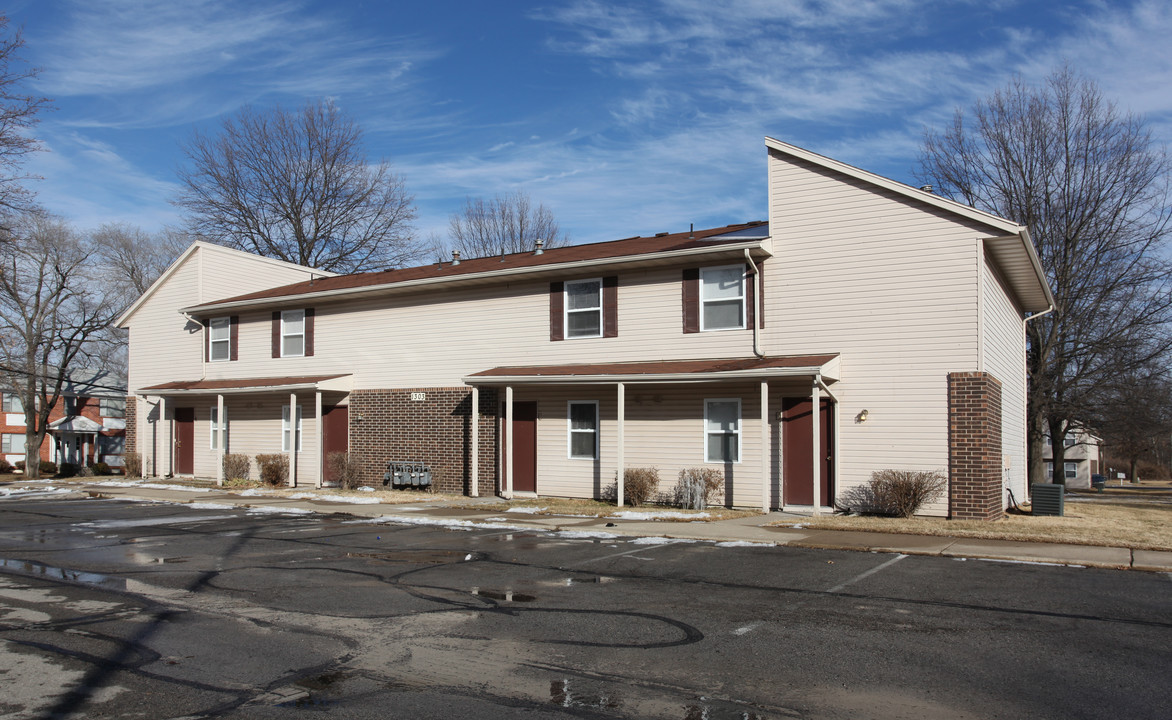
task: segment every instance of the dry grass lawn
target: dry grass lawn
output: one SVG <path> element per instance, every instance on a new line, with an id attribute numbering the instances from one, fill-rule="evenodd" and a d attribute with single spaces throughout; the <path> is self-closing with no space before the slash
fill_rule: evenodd
<path id="1" fill-rule="evenodd" d="M 859 516 L 829 516 L 771 523 L 777 526 L 800 524 L 806 527 L 831 530 L 852 530 L 925 535 L 1110 546 L 1138 549 L 1172 551 L 1172 502 L 1146 502 L 1120 499 L 1102 503 L 1092 499 L 1077 500 L 1067 497 L 1064 517 L 1012 515 L 998 521 L 951 520 L 940 518 L 915 518 L 907 519 Z"/>

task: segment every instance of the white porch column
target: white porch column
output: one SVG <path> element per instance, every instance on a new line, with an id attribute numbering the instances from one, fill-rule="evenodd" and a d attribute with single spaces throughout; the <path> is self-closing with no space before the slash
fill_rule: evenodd
<path id="1" fill-rule="evenodd" d="M 224 461 L 226 440 L 227 436 L 226 427 L 225 406 L 223 394 L 217 394 L 217 446 L 218 452 L 217 475 L 217 485 L 221 487 L 224 483 Z"/>
<path id="2" fill-rule="evenodd" d="M 506 386 L 505 417 L 504 421 L 505 429 L 505 434 L 503 450 L 505 458 L 505 479 L 504 496 L 508 499 L 512 499 L 513 481 L 513 449 L 512 445 L 513 433 L 512 421 L 513 417 L 513 386 Z"/>
<path id="3" fill-rule="evenodd" d="M 161 444 L 163 447 L 158 449 L 157 453 L 163 455 L 166 461 L 163 465 L 163 476 L 173 476 L 174 445 L 172 421 L 168 419 L 168 403 L 166 397 L 161 396 L 159 400 L 159 418 L 158 425 L 164 430 Z"/>
<path id="4" fill-rule="evenodd" d="M 768 393 L 768 382 L 763 380 L 760 384 L 760 413 L 761 459 L 762 511 L 768 513 L 770 508 L 770 500 L 771 480 L 770 471 L 772 455 Z"/>
<path id="5" fill-rule="evenodd" d="M 319 489 L 323 487 L 324 482 L 326 458 L 324 446 L 323 411 L 322 394 L 320 390 L 315 392 L 315 430 L 317 453 L 318 458 L 315 485 Z"/>
<path id="6" fill-rule="evenodd" d="M 812 444 L 813 450 L 812 454 L 813 516 L 820 516 L 820 485 L 821 453 L 820 446 L 821 442 L 820 433 L 820 390 L 816 377 L 812 389 Z"/>
<path id="7" fill-rule="evenodd" d="M 470 425 L 470 496 L 475 497 L 479 496 L 478 488 L 479 478 L 478 460 L 479 448 L 479 387 L 473 384 L 471 392 Z"/>
<path id="8" fill-rule="evenodd" d="M 620 508 L 624 505 L 625 463 L 625 384 L 620 381 L 617 385 L 617 420 L 616 437 L 617 449 L 616 453 L 617 471 L 616 477 L 617 493 L 617 504 Z M 601 417 L 598 422 L 601 426 Z"/>
<path id="9" fill-rule="evenodd" d="M 296 473 L 297 439 L 296 393 L 290 393 L 289 418 L 289 436 L 288 467 L 289 473 L 288 484 L 292 487 L 296 487 L 297 479 Z"/>

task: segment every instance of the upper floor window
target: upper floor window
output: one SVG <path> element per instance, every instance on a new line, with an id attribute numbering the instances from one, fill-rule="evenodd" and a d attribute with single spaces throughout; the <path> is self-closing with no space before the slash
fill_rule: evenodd
<path id="1" fill-rule="evenodd" d="M 595 338 L 602 336 L 602 318 L 603 304 L 601 279 L 565 282 L 566 338 Z"/>
<path id="2" fill-rule="evenodd" d="M 208 328 L 209 356 L 209 361 L 226 361 L 231 359 L 231 318 L 225 317 L 210 320 Z"/>
<path id="3" fill-rule="evenodd" d="M 744 265 L 739 265 L 705 268 L 700 269 L 700 318 L 702 331 L 713 330 L 740 329 L 745 328 L 745 298 Z"/>
<path id="4" fill-rule="evenodd" d="M 6 392 L 3 393 L 2 408 L 4 413 L 23 414 L 24 412 L 23 406 L 20 399 L 17 395 Z"/>
<path id="5" fill-rule="evenodd" d="M 1066 434 L 1064 437 L 1064 447 L 1070 447 L 1075 445 L 1076 440 L 1073 434 Z"/>
<path id="6" fill-rule="evenodd" d="M 0 452 L 7 454 L 25 454 L 26 450 L 26 436 L 22 434 L 13 434 L 5 433 L 0 436 Z"/>
<path id="7" fill-rule="evenodd" d="M 125 417 L 126 398 L 102 397 L 100 400 L 100 414 L 102 417 L 117 418 L 121 418 Z"/>
<path id="8" fill-rule="evenodd" d="M 739 442 L 741 426 L 741 404 L 738 398 L 730 399 L 705 399 L 705 462 L 739 463 Z"/>
<path id="9" fill-rule="evenodd" d="M 305 310 L 293 310 L 281 312 L 281 357 L 298 357 L 305 355 Z"/>

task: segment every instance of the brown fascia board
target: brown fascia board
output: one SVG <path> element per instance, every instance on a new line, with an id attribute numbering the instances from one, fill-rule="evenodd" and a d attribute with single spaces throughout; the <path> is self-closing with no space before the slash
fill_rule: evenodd
<path id="1" fill-rule="evenodd" d="M 464 260 L 457 264 L 451 262 L 433 263 L 404 269 L 321 278 L 183 308 L 180 312 L 197 316 L 213 312 L 270 305 L 303 299 L 318 301 L 361 294 L 372 294 L 446 283 L 503 280 L 513 276 L 555 272 L 562 269 L 707 255 L 744 249 L 759 250 L 766 237 L 756 238 L 737 237 L 721 240 L 715 237 L 756 227 L 767 228 L 767 223 L 758 221 L 717 228 L 690 231 L 653 237 L 636 237 L 613 241 L 548 249 L 539 255 L 532 251 Z"/>

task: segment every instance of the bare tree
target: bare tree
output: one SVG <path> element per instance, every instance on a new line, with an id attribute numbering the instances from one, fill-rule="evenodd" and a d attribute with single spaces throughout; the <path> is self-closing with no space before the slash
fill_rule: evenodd
<path id="1" fill-rule="evenodd" d="M 386 161 L 368 165 L 360 128 L 330 101 L 318 101 L 293 112 L 278 107 L 265 112 L 244 108 L 235 119 L 224 120 L 220 133 L 213 137 L 197 133 L 184 148 L 191 164 L 179 173 L 184 188 L 176 202 L 188 212 L 189 228 L 194 234 L 220 244 L 324 270 L 351 272 L 406 264 L 421 254 L 413 239 L 414 199 Z"/>
<path id="2" fill-rule="evenodd" d="M 569 233 L 562 233 L 552 212 L 541 202 L 534 206 L 526 193 L 514 192 L 488 200 L 468 197 L 462 210 L 450 217 L 449 242 L 453 249 L 460 251 L 468 257 L 481 257 L 532 250 L 537 240 L 542 240 L 545 248 L 557 247 L 570 244 Z"/>
<path id="3" fill-rule="evenodd" d="M 119 306 L 106 292 L 99 268 L 93 260 L 89 240 L 77 236 L 66 224 L 40 213 L 23 214 L 4 243 L 0 243 L 0 361 L 3 365 L 4 389 L 19 397 L 26 413 L 26 475 L 39 477 L 39 451 L 47 431 L 51 410 L 58 401 L 70 372 L 89 365 L 91 358 L 100 357 L 110 336 L 105 332 L 118 314 Z"/>
<path id="4" fill-rule="evenodd" d="M 123 291 L 128 304 L 143 294 L 177 257 L 190 245 L 192 238 L 184 233 L 173 230 L 166 230 L 157 234 L 150 234 L 137 227 L 124 223 L 107 223 L 91 233 L 91 240 L 97 258 L 107 271 L 107 278 Z"/>
<path id="5" fill-rule="evenodd" d="M 1110 378 L 1144 367 L 1170 350 L 1168 323 L 1172 318 L 1172 295 L 1169 291 L 1170 267 L 1163 253 L 1169 236 L 1169 161 L 1140 117 L 1118 111 L 1092 82 L 1063 66 L 1049 76 L 1042 88 L 1031 87 L 1019 78 L 974 106 L 971 117 L 958 110 L 950 128 L 925 133 L 917 177 L 952 198 L 1028 226 L 1057 303 L 1052 313 L 1030 321 L 1027 327 L 1029 475 L 1031 482 L 1046 482 L 1042 457 L 1044 434 L 1060 440 L 1072 425 L 1085 423 Z M 1063 443 L 1053 442 L 1054 468 L 1063 467 Z"/>
<path id="6" fill-rule="evenodd" d="M 1172 385 L 1162 364 L 1116 376 L 1104 389 L 1104 398 L 1098 409 L 1096 420 L 1111 457 L 1126 460 L 1129 464 L 1129 477 L 1132 483 L 1139 483 L 1139 461 L 1148 460 L 1158 464 L 1161 459 L 1161 450 L 1167 446 L 1172 429 Z"/>
<path id="7" fill-rule="evenodd" d="M 33 194 L 22 183 L 32 177 L 22 173 L 21 168 L 26 155 L 40 149 L 38 142 L 27 132 L 37 121 L 37 112 L 48 103 L 48 99 L 19 92 L 20 83 L 37 75 L 37 70 L 24 65 L 19 55 L 24 43 L 20 29 L 8 33 L 8 18 L 0 14 L 0 216 L 7 216 L 14 212 L 31 209 Z"/>

